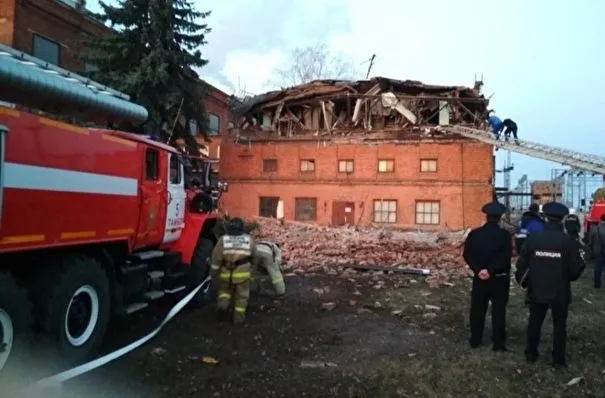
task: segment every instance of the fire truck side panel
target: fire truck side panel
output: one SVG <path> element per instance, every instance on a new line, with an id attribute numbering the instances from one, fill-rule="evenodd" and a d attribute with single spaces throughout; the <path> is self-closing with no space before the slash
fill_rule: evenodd
<path id="1" fill-rule="evenodd" d="M 168 248 L 172 252 L 176 252 L 181 253 L 181 260 L 183 264 L 187 265 L 191 264 L 192 257 L 198 241 L 206 224 L 210 223 L 210 220 L 214 221 L 213 217 L 209 219 L 208 214 L 199 213 L 195 213 L 187 211 L 184 216 L 185 218 L 184 227 L 178 241 Z M 204 235 L 208 237 L 212 236 L 209 230 L 208 233 Z M 215 225 L 212 222 L 212 227 Z"/>
<path id="2" fill-rule="evenodd" d="M 9 109 L 0 108 L 0 124 L 7 126 L 4 172 L 4 186 L 0 235 L 0 253 L 19 250 L 118 240 L 128 241 L 132 249 L 139 221 L 139 184 L 143 171 L 143 145 L 124 139 Z M 139 158 L 140 162 L 132 161 Z"/>

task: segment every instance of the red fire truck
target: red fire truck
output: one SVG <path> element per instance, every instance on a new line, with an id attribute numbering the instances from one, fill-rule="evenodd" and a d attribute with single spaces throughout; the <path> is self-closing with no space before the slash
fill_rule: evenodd
<path id="1" fill-rule="evenodd" d="M 586 216 L 584 222 L 584 239 L 587 243 L 590 232 L 591 228 L 592 228 L 599 223 L 602 216 L 605 215 L 605 200 L 599 200 L 592 204 L 587 215 Z"/>
<path id="2" fill-rule="evenodd" d="M 92 353 L 102 343 L 111 314 L 129 314 L 146 307 L 153 301 L 167 295 L 187 292 L 199 284 L 209 273 L 209 258 L 215 239 L 213 231 L 216 220 L 215 206 L 208 206 L 208 194 L 198 187 L 188 191 L 182 154 L 177 149 L 146 137 L 125 132 L 80 127 L 43 116 L 38 111 L 26 112 L 22 106 L 42 108 L 41 103 L 81 116 L 142 122 L 147 118 L 147 111 L 109 88 L 5 47 L 0 47 L 0 99 L 21 105 L 0 108 L 0 373 L 24 357 L 34 332 L 50 336 L 61 357 L 79 363 Z"/>

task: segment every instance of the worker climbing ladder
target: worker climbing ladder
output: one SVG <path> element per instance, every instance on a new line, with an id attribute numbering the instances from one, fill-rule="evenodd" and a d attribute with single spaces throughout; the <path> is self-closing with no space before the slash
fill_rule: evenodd
<path id="1" fill-rule="evenodd" d="M 497 147 L 529 156 L 555 162 L 578 169 L 598 174 L 605 175 L 605 157 L 591 154 L 587 154 L 524 140 L 519 140 L 517 145 L 513 140 L 509 142 L 495 139 L 491 132 L 479 129 L 459 126 L 442 127 L 447 133 L 458 134 L 468 138 L 491 144 Z"/>

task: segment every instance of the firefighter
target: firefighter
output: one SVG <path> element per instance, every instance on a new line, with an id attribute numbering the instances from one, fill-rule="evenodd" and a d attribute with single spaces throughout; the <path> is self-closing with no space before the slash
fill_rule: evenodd
<path id="1" fill-rule="evenodd" d="M 220 320 L 224 320 L 229 309 L 231 300 L 233 299 L 233 322 L 242 323 L 245 319 L 250 290 L 251 266 L 252 260 L 255 254 L 255 245 L 252 237 L 244 232 L 244 223 L 241 218 L 235 217 L 229 221 L 226 230 L 226 234 L 219 239 L 212 253 L 211 268 L 212 279 L 218 279 L 217 315 Z"/>
<path id="2" fill-rule="evenodd" d="M 256 253 L 254 259 L 254 265 L 253 269 L 255 290 L 259 291 L 260 293 L 265 294 L 281 296 L 285 294 L 285 284 L 283 276 L 281 272 L 282 252 L 281 248 L 275 243 L 267 241 L 259 241 L 256 245 Z M 261 274 L 268 274 L 273 288 L 272 290 L 264 290 L 262 285 Z"/>
<path id="3" fill-rule="evenodd" d="M 512 247 L 511 237 L 509 233 L 500 227 L 499 223 L 502 215 L 506 210 L 505 206 L 496 201 L 483 206 L 482 211 L 487 217 L 487 222 L 482 226 L 471 231 L 465 241 L 463 257 L 473 272 L 474 276 L 472 285 L 470 319 L 470 337 L 469 342 L 472 349 L 480 346 L 482 342 L 485 320 L 488 304 L 491 300 L 492 308 L 492 339 L 494 351 L 506 351 L 506 307 L 509 296 Z"/>
<path id="4" fill-rule="evenodd" d="M 540 231 L 544 230 L 544 220 L 540 217 L 539 212 L 539 207 L 537 203 L 532 203 L 529 207 L 528 211 L 524 212 L 519 222 L 515 236 L 515 247 L 517 254 L 521 253 L 523 243 L 529 234 Z"/>
<path id="5" fill-rule="evenodd" d="M 569 211 L 567 207 L 561 203 L 551 202 L 544 205 L 543 210 L 547 217 L 547 223 L 544 231 L 530 235 L 525 242 L 521 255 L 518 260 L 515 278 L 522 288 L 527 290 L 530 304 L 525 355 L 528 362 L 535 362 L 539 357 L 538 349 L 543 321 L 549 308 L 551 309 L 554 333 L 552 359 L 553 367 L 566 367 L 566 343 L 568 307 L 571 302 L 571 281 L 577 280 L 581 275 L 585 267 L 585 263 L 581 253 L 579 243 L 569 236 L 563 230 L 562 220 Z"/>

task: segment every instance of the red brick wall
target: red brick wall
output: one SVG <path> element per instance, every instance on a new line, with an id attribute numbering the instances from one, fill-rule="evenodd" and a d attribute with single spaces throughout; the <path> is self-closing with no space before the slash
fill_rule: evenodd
<path id="1" fill-rule="evenodd" d="M 77 42 L 85 34 L 93 36 L 99 36 L 110 33 L 112 30 L 75 9 L 54 0 L 0 0 L 0 42 L 24 52 L 31 54 L 34 33 L 61 44 L 60 67 L 79 73 L 84 73 L 85 65 L 74 57 L 78 52 Z M 208 112 L 216 114 L 220 119 L 220 135 L 226 134 L 231 116 L 227 94 L 208 84 L 202 84 L 202 88 L 207 90 L 204 104 Z M 210 145 L 209 152 L 210 157 L 217 157 L 221 137 L 215 137 Z"/>
<path id="2" fill-rule="evenodd" d="M 226 135 L 231 121 L 231 111 L 229 107 L 229 96 L 225 93 L 212 86 L 208 85 L 206 98 L 204 103 L 207 113 L 212 113 L 218 116 L 220 120 L 220 126 L 219 136 L 210 137 L 212 142 L 208 143 L 198 138 L 198 142 L 208 146 L 209 151 L 208 156 L 212 158 L 220 158 L 220 148 L 222 137 Z"/>
<path id="3" fill-rule="evenodd" d="M 110 31 L 105 26 L 72 8 L 53 0 L 17 0 L 14 23 L 15 29 L 12 43 L 2 42 L 26 53 L 31 53 L 34 34 L 38 34 L 46 38 L 59 43 L 61 47 L 60 60 L 60 67 L 77 72 L 84 72 L 84 64 L 75 58 L 78 51 L 77 41 L 83 33 L 98 36 Z M 0 0 L 4 3 L 15 2 L 15 0 Z"/>
<path id="4" fill-rule="evenodd" d="M 532 201 L 533 201 L 539 204 L 545 204 L 553 200 L 553 196 L 556 201 L 560 201 L 562 197 L 562 183 L 559 181 L 535 181 L 531 183 L 531 187 Z"/>
<path id="5" fill-rule="evenodd" d="M 230 183 L 229 190 L 221 199 L 221 207 L 231 213 L 247 217 L 258 216 L 259 196 L 278 196 L 284 201 L 284 217 L 289 220 L 294 219 L 294 197 L 317 197 L 317 223 L 328 224 L 332 221 L 332 200 L 355 202 L 355 219 L 362 223 L 368 223 L 372 221 L 374 199 L 397 199 L 397 224 L 404 227 L 434 229 L 455 229 L 478 226 L 484 221 L 480 210 L 481 206 L 492 199 L 492 147 L 483 143 L 461 142 L 447 144 L 421 143 L 368 145 L 336 144 L 312 142 L 300 143 L 255 143 L 249 151 L 246 145 L 237 145 L 226 139 L 221 146 L 221 176 Z M 438 226 L 421 226 L 415 224 L 415 204 L 417 200 L 440 200 L 440 222 Z M 420 173 L 420 159 L 438 159 L 438 169 L 436 173 Z M 395 169 L 394 173 L 377 173 L 378 159 L 395 159 Z M 354 172 L 348 175 L 338 172 L 338 159 L 354 159 Z M 263 158 L 278 158 L 278 171 L 269 173 L 261 171 Z M 300 172 L 300 159 L 315 159 L 315 173 Z"/>
<path id="6" fill-rule="evenodd" d="M 8 46 L 12 46 L 13 40 L 14 27 L 15 9 L 15 0 L 0 0 L 0 43 Z"/>

